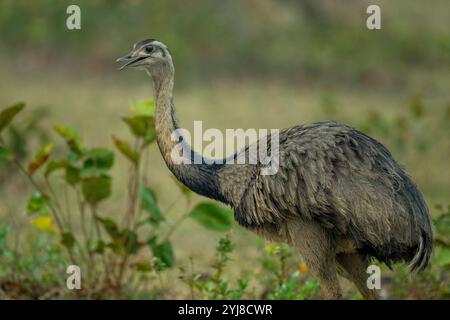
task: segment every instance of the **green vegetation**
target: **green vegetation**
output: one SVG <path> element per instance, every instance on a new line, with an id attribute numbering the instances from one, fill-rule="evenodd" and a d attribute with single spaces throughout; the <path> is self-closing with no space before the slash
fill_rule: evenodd
<path id="1" fill-rule="evenodd" d="M 176 62 L 178 82 L 186 83 L 199 77 L 206 78 L 245 76 L 261 76 L 294 81 L 315 80 L 319 79 L 326 82 L 341 81 L 362 85 L 402 88 L 415 81 L 416 71 L 438 73 L 450 70 L 450 34 L 448 2 L 444 0 L 433 0 L 425 9 L 422 1 L 395 1 L 377 0 L 369 3 L 381 5 L 382 11 L 382 31 L 369 32 L 365 27 L 366 11 L 368 3 L 356 0 L 348 1 L 344 5 L 338 1 L 320 0 L 297 1 L 293 0 L 247 1 L 232 0 L 223 2 L 194 0 L 189 3 L 189 10 L 179 10 L 185 3 L 179 0 L 153 1 L 119 1 L 99 0 L 94 2 L 86 0 L 77 1 L 82 13 L 82 30 L 69 32 L 65 27 L 66 9 L 72 3 L 66 0 L 62 1 L 41 0 L 31 3 L 21 0 L 5 0 L 0 5 L 0 24 L 3 45 L 0 51 L 2 55 L 18 54 L 29 63 L 43 63 L 66 68 L 69 61 L 110 69 L 111 63 L 129 47 L 130 43 L 146 38 L 160 39 L 169 45 Z"/>
<path id="2" fill-rule="evenodd" d="M 174 181 L 164 163 L 155 142 L 150 82 L 142 73 L 117 71 L 114 60 L 129 51 L 132 43 L 147 38 L 157 38 L 169 45 L 176 67 L 175 103 L 181 126 L 190 130 L 194 120 L 203 120 L 205 127 L 226 128 L 282 128 L 304 123 L 332 120 L 347 124 L 369 134 L 384 144 L 407 170 L 424 194 L 435 223 L 435 247 L 430 267 L 420 275 L 410 275 L 403 266 L 382 270 L 382 295 L 387 298 L 412 299 L 442 299 L 450 296 L 449 164 L 450 159 L 450 13 L 447 0 L 433 0 L 425 5 L 421 0 L 373 0 L 382 8 L 382 30 L 369 32 L 365 27 L 367 2 L 361 1 L 310 0 L 224 1 L 179 0 L 145 1 L 78 0 L 82 15 L 82 30 L 70 31 L 65 28 L 66 10 L 71 1 L 40 1 L 5 0 L 0 2 L 0 27 L 2 38 L 0 49 L 0 239 L 0 298 L 107 298 L 308 299 L 320 298 L 318 285 L 296 253 L 283 244 L 266 243 L 234 223 L 230 210 L 197 196 Z M 66 288 L 66 267 L 75 262 L 82 267 L 82 291 L 71 291 Z M 345 298 L 360 299 L 354 288 L 344 282 Z"/>
<path id="3" fill-rule="evenodd" d="M 132 142 L 112 136 L 113 143 L 118 151 L 129 164 L 129 173 L 126 190 L 127 195 L 122 215 L 110 215 L 102 204 L 111 196 L 113 178 L 110 173 L 115 161 L 115 153 L 107 148 L 90 148 L 85 146 L 76 131 L 60 125 L 54 126 L 54 131 L 64 142 L 65 148 L 57 150 L 52 143 L 44 143 L 25 166 L 14 153 L 14 149 L 1 135 L 10 126 L 16 115 L 24 109 L 25 103 L 18 103 L 0 112 L 0 156 L 4 168 L 14 166 L 26 177 L 34 189 L 27 202 L 26 213 L 34 228 L 28 236 L 33 238 L 30 256 L 11 246 L 11 226 L 3 223 L 0 230 L 1 294 L 11 298 L 109 298 L 114 297 L 131 298 L 136 297 L 157 298 L 170 297 L 164 278 L 171 276 L 168 270 L 177 265 L 172 239 L 174 233 L 187 218 L 192 219 L 208 229 L 223 232 L 233 227 L 232 212 L 213 203 L 201 202 L 193 206 L 191 192 L 177 182 L 181 197 L 176 198 L 174 203 L 185 202 L 184 212 L 175 219 L 170 216 L 170 209 L 161 210 L 155 191 L 148 187 L 152 177 L 147 172 L 149 147 L 155 140 L 153 115 L 154 105 L 153 101 L 139 101 L 131 104 L 131 115 L 122 118 L 133 138 Z M 231 280 L 227 272 L 235 247 L 228 234 L 219 239 L 211 271 L 197 271 L 194 267 L 196 259 L 191 255 L 188 266 L 179 266 L 179 279 L 186 284 L 186 296 L 191 298 L 218 299 L 262 298 L 267 299 L 311 299 L 319 297 L 317 281 L 308 275 L 308 267 L 299 261 L 286 244 L 259 245 L 259 267 L 253 270 L 242 271 Z M 413 280 L 405 268 L 400 268 L 386 279 L 393 297 L 435 298 L 448 298 L 450 294 L 448 278 L 450 268 L 450 209 L 438 204 L 436 220 L 436 246 L 430 268 Z M 419 132 L 424 141 L 417 141 L 413 128 L 420 125 L 418 119 L 424 117 L 421 100 L 416 97 L 410 103 L 408 117 L 394 117 L 394 125 L 379 113 L 371 113 L 357 126 L 366 132 L 384 134 L 391 139 L 399 152 L 405 152 L 412 145 L 414 153 L 427 150 L 427 138 Z M 84 271 L 82 290 L 72 292 L 64 288 L 65 268 L 70 264 L 80 265 Z M 323 103 L 324 113 L 333 113 L 335 108 L 331 98 L 327 96 Z"/>
<path id="4" fill-rule="evenodd" d="M 126 191 L 128 195 L 121 223 L 109 215 L 99 212 L 100 203 L 110 197 L 112 188 L 112 179 L 110 171 L 114 163 L 114 152 L 106 148 L 89 148 L 83 145 L 77 131 L 58 125 L 53 128 L 65 142 L 66 150 L 59 155 L 54 155 L 54 145 L 47 143 L 39 149 L 27 166 L 23 165 L 0 135 L 1 160 L 15 166 L 27 178 L 34 189 L 26 206 L 27 214 L 36 228 L 45 231 L 50 242 L 54 242 L 59 236 L 59 246 L 55 244 L 34 248 L 43 251 L 47 255 L 59 257 L 59 268 L 65 260 L 84 269 L 84 288 L 101 287 L 101 292 L 83 290 L 77 293 L 77 297 L 89 297 L 104 296 L 110 291 L 117 295 L 122 294 L 125 284 L 134 283 L 141 273 L 154 272 L 156 274 L 174 266 L 175 260 L 171 237 L 183 220 L 190 217 L 211 230 L 226 231 L 231 228 L 233 219 L 230 212 L 212 203 L 200 203 L 191 208 L 191 196 L 189 190 L 180 185 L 186 204 L 186 212 L 174 221 L 160 209 L 155 192 L 147 185 L 150 178 L 140 163 L 145 164 L 147 149 L 155 140 L 153 115 L 154 103 L 141 101 L 133 104 L 130 109 L 134 112 L 132 116 L 122 118 L 135 139 L 131 144 L 113 136 L 113 142 L 117 149 L 130 163 L 129 177 Z M 2 228 L 1 238 L 3 247 L 1 252 L 6 260 L 6 272 L 14 270 L 13 275 L 17 272 L 24 274 L 30 271 L 33 276 L 32 280 L 41 285 L 58 283 L 55 276 L 45 275 L 34 276 L 34 270 L 29 270 L 41 262 L 40 256 L 33 257 L 34 264 L 27 259 L 15 259 L 21 254 L 8 248 L 8 235 L 10 228 L 6 223 Z M 0 111 L 0 134 L 12 121 L 15 116 L 26 106 L 23 102 Z M 141 260 L 135 257 L 145 248 L 150 251 L 150 258 Z M 75 199 L 75 208 L 71 208 L 70 198 Z M 145 238 L 140 237 L 138 233 L 145 234 Z M 66 253 L 65 257 L 61 254 L 61 250 Z"/>

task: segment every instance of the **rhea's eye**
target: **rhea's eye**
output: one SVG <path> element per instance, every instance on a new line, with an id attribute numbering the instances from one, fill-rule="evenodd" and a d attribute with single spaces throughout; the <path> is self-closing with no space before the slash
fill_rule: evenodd
<path id="1" fill-rule="evenodd" d="M 148 53 L 152 53 L 154 51 L 154 47 L 153 46 L 149 46 L 145 48 L 145 52 Z"/>

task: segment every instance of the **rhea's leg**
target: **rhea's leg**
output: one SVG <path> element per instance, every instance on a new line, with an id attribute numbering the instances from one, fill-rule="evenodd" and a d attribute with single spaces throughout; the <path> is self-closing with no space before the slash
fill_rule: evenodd
<path id="1" fill-rule="evenodd" d="M 335 256 L 335 244 L 331 236 L 322 228 L 318 225 L 313 223 L 300 221 L 292 221 L 287 226 L 291 242 L 299 251 L 302 257 L 314 276 L 318 278 L 323 292 L 326 299 L 341 299 L 342 295 L 337 275 L 337 270 Z"/>
<path id="2" fill-rule="evenodd" d="M 366 273 L 369 262 L 367 258 L 360 254 L 356 253 L 339 253 L 336 257 L 337 265 L 339 274 L 344 277 L 351 281 L 356 285 L 358 289 L 365 299 L 374 300 L 379 299 L 375 289 L 369 289 L 367 286 L 367 282 L 368 274 Z"/>

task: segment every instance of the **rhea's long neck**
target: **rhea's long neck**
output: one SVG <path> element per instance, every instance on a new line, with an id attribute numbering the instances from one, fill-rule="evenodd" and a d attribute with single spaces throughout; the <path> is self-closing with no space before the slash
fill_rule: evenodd
<path id="1" fill-rule="evenodd" d="M 167 65 L 159 70 L 151 72 L 154 84 L 154 91 L 156 104 L 155 123 L 157 138 L 157 142 L 165 162 L 172 173 L 176 176 L 178 180 L 197 193 L 219 201 L 226 202 L 220 191 L 218 177 L 216 173 L 219 167 L 218 165 L 202 163 L 203 164 L 194 164 L 193 158 L 195 153 L 187 143 L 183 139 L 185 154 L 189 155 L 191 162 L 190 164 L 180 163 L 175 163 L 172 157 L 172 150 L 181 142 L 177 139 L 172 140 L 171 136 L 178 127 L 175 117 L 173 103 L 174 69 L 172 65 Z"/>

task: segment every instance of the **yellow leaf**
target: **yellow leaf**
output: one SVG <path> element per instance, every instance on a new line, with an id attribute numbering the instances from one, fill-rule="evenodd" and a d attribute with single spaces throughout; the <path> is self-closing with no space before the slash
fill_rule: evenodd
<path id="1" fill-rule="evenodd" d="M 39 150 L 35 157 L 33 161 L 28 164 L 28 168 L 27 170 L 30 175 L 34 174 L 34 172 L 42 166 L 49 158 L 53 150 L 53 145 L 51 144 L 47 144 Z"/>
<path id="2" fill-rule="evenodd" d="M 57 230 L 56 229 L 53 223 L 53 221 L 51 217 L 39 217 L 32 220 L 32 223 L 36 228 L 53 232 Z"/>
<path id="3" fill-rule="evenodd" d="M 280 247 L 273 243 L 270 244 L 265 247 L 266 252 L 271 255 L 277 255 L 280 251 Z"/>
<path id="4" fill-rule="evenodd" d="M 302 273 L 307 273 L 309 270 L 306 264 L 304 263 L 299 263 L 297 267 L 299 271 L 304 272 Z"/>

